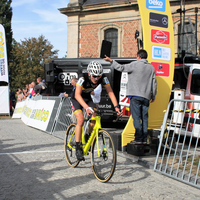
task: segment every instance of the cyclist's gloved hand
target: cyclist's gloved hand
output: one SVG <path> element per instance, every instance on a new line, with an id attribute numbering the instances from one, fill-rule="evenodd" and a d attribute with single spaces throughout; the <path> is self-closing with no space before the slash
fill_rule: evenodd
<path id="1" fill-rule="evenodd" d="M 123 115 L 123 111 L 119 109 L 121 108 L 119 106 L 115 106 L 115 111 L 116 111 L 118 116 L 122 116 Z"/>
<path id="2" fill-rule="evenodd" d="M 94 112 L 94 111 L 91 107 L 87 107 L 89 108 L 86 108 L 86 112 L 88 115 L 89 116 L 93 114 Z"/>

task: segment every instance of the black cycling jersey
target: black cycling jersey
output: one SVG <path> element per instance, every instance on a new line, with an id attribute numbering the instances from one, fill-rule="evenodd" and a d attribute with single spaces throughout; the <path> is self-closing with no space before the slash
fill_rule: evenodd
<path id="1" fill-rule="evenodd" d="M 88 73 L 84 73 L 79 75 L 79 78 L 76 85 L 77 87 L 77 85 L 82 87 L 82 93 L 81 95 L 84 100 L 88 105 L 88 106 L 93 108 L 94 109 L 95 109 L 97 105 L 93 102 L 91 96 L 91 92 L 100 84 L 101 84 L 105 87 L 109 85 L 111 85 L 110 84 L 107 77 L 103 74 L 96 84 L 92 83 L 89 76 L 88 77 Z M 75 99 L 74 95 L 75 91 L 74 91 L 72 96 L 71 99 L 72 105 L 72 109 L 74 113 L 81 111 L 82 111 L 82 107 L 79 102 Z"/>
<path id="2" fill-rule="evenodd" d="M 96 84 L 95 84 L 91 81 L 89 75 L 88 77 L 88 73 L 84 73 L 79 75 L 79 78 L 76 85 L 78 85 L 82 87 L 82 92 L 81 96 L 82 94 L 83 99 L 91 99 L 91 97 L 90 93 L 100 84 L 101 84 L 105 87 L 109 85 L 110 85 L 108 78 L 103 74 Z M 73 97 L 71 98 L 74 98 L 74 94 Z"/>

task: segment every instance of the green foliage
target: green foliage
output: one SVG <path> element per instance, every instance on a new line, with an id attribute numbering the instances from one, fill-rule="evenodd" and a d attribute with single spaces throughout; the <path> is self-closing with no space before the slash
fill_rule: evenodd
<path id="1" fill-rule="evenodd" d="M 1 23 L 4 27 L 6 35 L 7 54 L 8 60 L 11 58 L 12 42 L 12 35 L 13 35 L 11 27 L 12 11 L 11 5 L 12 1 L 13 0 L 0 0 L 0 25 Z"/>
<path id="2" fill-rule="evenodd" d="M 58 50 L 53 50 L 54 46 L 50 44 L 50 42 L 42 35 L 37 38 L 29 38 L 24 40 L 19 43 L 14 40 L 13 43 L 13 48 L 12 52 L 13 56 L 13 63 L 10 64 L 10 68 L 9 72 L 10 76 L 10 83 L 11 87 L 15 90 L 18 88 L 24 88 L 26 84 L 28 84 L 32 82 L 36 82 L 37 77 L 42 76 L 40 77 L 44 78 L 44 63 L 50 62 L 53 59 L 57 57 Z"/>

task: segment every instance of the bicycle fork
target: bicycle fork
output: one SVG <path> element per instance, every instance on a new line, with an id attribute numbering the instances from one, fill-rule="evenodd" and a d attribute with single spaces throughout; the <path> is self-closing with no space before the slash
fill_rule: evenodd
<path id="1" fill-rule="evenodd" d="M 107 160 L 107 151 L 105 137 L 102 133 L 101 135 L 103 143 L 103 149 L 102 153 L 100 152 L 99 143 L 99 131 L 101 128 L 100 117 L 97 117 L 96 121 L 97 125 L 97 127 L 95 131 L 96 131 L 96 139 L 97 149 L 98 157 L 104 156 L 102 157 L 104 158 L 102 159 Z"/>

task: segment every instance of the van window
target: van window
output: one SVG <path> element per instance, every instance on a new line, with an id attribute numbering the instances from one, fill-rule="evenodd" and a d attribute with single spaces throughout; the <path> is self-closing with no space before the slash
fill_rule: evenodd
<path id="1" fill-rule="evenodd" d="M 200 70 L 198 69 L 194 69 L 192 73 L 191 89 L 191 93 L 196 95 L 200 95 Z"/>

